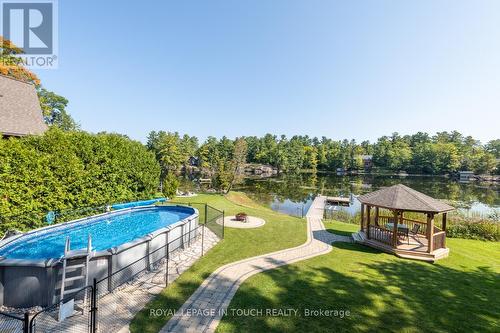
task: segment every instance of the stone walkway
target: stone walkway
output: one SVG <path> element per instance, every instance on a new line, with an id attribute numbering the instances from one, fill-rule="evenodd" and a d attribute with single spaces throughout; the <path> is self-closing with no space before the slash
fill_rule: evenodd
<path id="1" fill-rule="evenodd" d="M 165 262 L 163 262 L 159 268 L 154 272 L 144 274 L 138 278 L 126 283 L 109 294 L 99 298 L 99 332 L 129 332 L 128 325 L 130 321 L 136 313 L 143 309 L 145 305 L 165 288 Z M 170 255 L 168 275 L 168 280 L 170 284 L 177 279 L 181 274 L 189 268 L 201 257 L 202 245 L 202 240 L 200 235 L 196 240 L 191 242 L 191 246 L 184 249 L 177 250 Z M 204 227 L 205 231 L 203 242 L 203 249 L 205 253 L 217 243 L 220 239 L 209 229 Z"/>
<path id="2" fill-rule="evenodd" d="M 258 273 L 292 263 L 328 253 L 332 250 L 331 243 L 337 241 L 351 241 L 350 237 L 335 235 L 326 231 L 322 222 L 325 201 L 325 197 L 317 196 L 307 214 L 307 240 L 304 244 L 297 247 L 283 250 L 235 262 L 221 267 L 211 274 L 177 312 L 175 316 L 164 326 L 160 332 L 214 332 L 230 302 L 240 285 L 248 278 Z"/>

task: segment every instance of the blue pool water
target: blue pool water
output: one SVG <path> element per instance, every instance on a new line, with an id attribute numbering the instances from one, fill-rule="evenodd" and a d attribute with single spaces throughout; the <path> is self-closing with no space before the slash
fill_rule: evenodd
<path id="1" fill-rule="evenodd" d="M 90 219 L 56 227 L 47 230 L 43 230 L 23 236 L 0 248 L 0 256 L 11 259 L 42 259 L 59 258 L 63 256 L 66 237 L 70 237 L 72 249 L 87 248 L 87 236 L 91 233 L 93 250 L 100 251 L 109 249 L 134 240 L 162 228 L 184 219 L 194 214 L 194 209 L 188 207 L 166 206 L 162 207 L 143 208 Z"/>

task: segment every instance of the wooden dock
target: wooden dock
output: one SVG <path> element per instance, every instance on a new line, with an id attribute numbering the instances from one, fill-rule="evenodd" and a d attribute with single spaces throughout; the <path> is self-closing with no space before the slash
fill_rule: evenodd
<path id="1" fill-rule="evenodd" d="M 326 197 L 319 195 L 314 199 L 314 200 L 309 209 L 306 215 L 307 218 L 317 218 L 322 219 L 324 214 L 325 205 L 326 201 Z"/>
<path id="2" fill-rule="evenodd" d="M 342 197 L 326 197 L 326 204 L 338 206 L 349 206 L 350 204 L 350 198 Z"/>

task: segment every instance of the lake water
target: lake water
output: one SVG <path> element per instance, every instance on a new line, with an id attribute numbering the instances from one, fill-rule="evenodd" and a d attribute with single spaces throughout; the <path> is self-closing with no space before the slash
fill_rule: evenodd
<path id="1" fill-rule="evenodd" d="M 381 188 L 401 183 L 435 198 L 443 200 L 457 208 L 460 212 L 470 216 L 493 216 L 498 220 L 500 215 L 500 185 L 495 184 L 462 183 L 443 177 L 411 176 L 404 177 L 383 175 L 368 175 L 342 176 L 327 174 L 319 174 L 315 175 L 303 173 L 298 175 L 284 175 L 272 178 L 248 178 L 236 188 L 250 195 L 253 199 L 270 207 L 274 210 L 297 216 L 305 214 L 316 194 L 347 197 L 351 198 L 351 206 L 343 209 L 354 215 L 360 208 L 360 204 L 356 197 L 360 195 L 374 191 Z"/>

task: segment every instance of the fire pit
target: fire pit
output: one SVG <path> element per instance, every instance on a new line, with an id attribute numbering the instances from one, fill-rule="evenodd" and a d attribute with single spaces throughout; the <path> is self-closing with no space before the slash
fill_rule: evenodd
<path id="1" fill-rule="evenodd" d="M 241 212 L 241 213 L 236 214 L 234 219 L 237 221 L 242 222 L 247 222 L 247 217 L 248 217 L 246 213 Z"/>
<path id="2" fill-rule="evenodd" d="M 266 223 L 263 219 L 253 216 L 248 215 L 244 213 L 239 213 L 240 217 L 234 216 L 227 216 L 223 219 L 217 219 L 217 223 L 225 226 L 223 227 L 244 229 L 261 227 Z M 242 214 L 244 215 L 244 220 L 240 220 L 243 218 Z"/>

